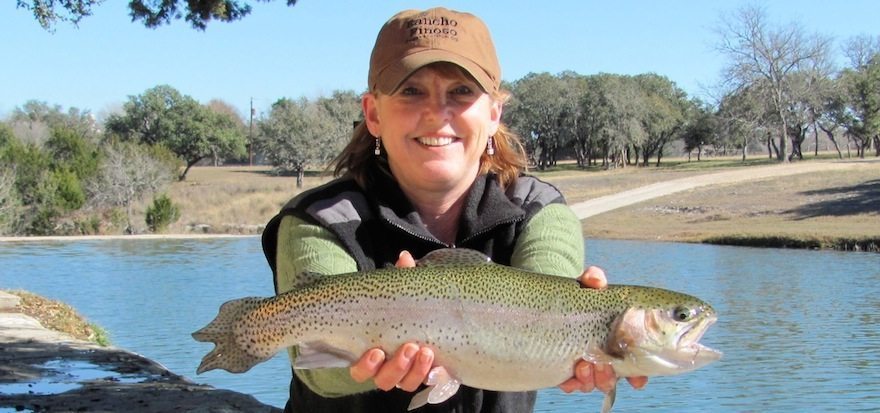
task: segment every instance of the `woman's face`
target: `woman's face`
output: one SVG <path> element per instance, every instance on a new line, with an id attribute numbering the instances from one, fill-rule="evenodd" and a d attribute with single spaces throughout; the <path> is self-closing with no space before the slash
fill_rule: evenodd
<path id="1" fill-rule="evenodd" d="M 404 190 L 448 191 L 469 188 L 479 172 L 481 154 L 486 150 L 488 136 L 494 135 L 498 128 L 501 114 L 501 103 L 494 100 L 480 88 L 478 84 L 457 70 L 441 70 L 428 66 L 413 73 L 392 95 L 365 94 L 362 103 L 368 128 L 372 135 L 380 137 L 392 172 Z"/>

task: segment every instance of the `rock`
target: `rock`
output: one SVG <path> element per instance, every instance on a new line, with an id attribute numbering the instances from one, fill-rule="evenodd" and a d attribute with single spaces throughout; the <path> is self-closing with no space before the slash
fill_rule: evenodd
<path id="1" fill-rule="evenodd" d="M 0 311 L 11 311 L 15 309 L 19 305 L 20 301 L 20 297 L 15 295 L 0 291 Z"/>
<path id="2" fill-rule="evenodd" d="M 117 347 L 104 347 L 44 328 L 37 320 L 15 311 L 15 306 L 0 308 L 0 411 L 40 411 L 63 412 L 90 411 L 119 412 L 165 412 L 176 411 L 199 412 L 282 412 L 279 408 L 261 403 L 252 396 L 195 383 L 168 370 L 159 363 L 132 352 Z M 106 376 L 94 379 L 94 370 L 106 370 Z M 0 292 L 0 300 L 6 304 L 15 301 L 5 297 L 5 293 Z M 87 379 L 77 372 L 90 371 Z"/>

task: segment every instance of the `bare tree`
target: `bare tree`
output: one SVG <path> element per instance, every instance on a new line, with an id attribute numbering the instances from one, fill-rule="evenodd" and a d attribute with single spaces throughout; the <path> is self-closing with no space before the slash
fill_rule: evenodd
<path id="1" fill-rule="evenodd" d="M 132 224 L 133 204 L 142 199 L 146 198 L 168 186 L 174 177 L 176 168 L 171 166 L 166 162 L 150 154 L 150 150 L 143 145 L 124 142 L 108 145 L 105 149 L 105 156 L 98 176 L 89 187 L 92 202 L 97 208 L 107 207 L 124 209 L 127 219 L 125 233 L 135 233 Z"/>
<path id="2" fill-rule="evenodd" d="M 747 6 L 728 16 L 722 16 L 721 23 L 716 30 L 721 38 L 716 48 L 730 59 L 724 71 L 724 80 L 733 90 L 760 85 L 763 89 L 763 94 L 771 103 L 779 122 L 779 148 L 777 160 L 786 161 L 786 141 L 789 136 L 790 118 L 788 110 L 792 103 L 791 79 L 794 73 L 816 67 L 817 63 L 827 61 L 831 42 L 830 38 L 816 34 L 806 34 L 799 25 L 793 23 L 779 28 L 769 27 L 764 9 L 756 6 Z"/>
<path id="3" fill-rule="evenodd" d="M 843 46 L 843 51 L 845 55 L 849 60 L 850 66 L 855 69 L 862 68 L 868 66 L 871 61 L 880 51 L 880 36 L 859 35 L 851 38 L 846 41 Z"/>

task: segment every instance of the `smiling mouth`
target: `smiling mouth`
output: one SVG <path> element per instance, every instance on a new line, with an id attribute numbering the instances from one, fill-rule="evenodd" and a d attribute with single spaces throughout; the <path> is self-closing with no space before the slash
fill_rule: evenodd
<path id="1" fill-rule="evenodd" d="M 416 140 L 423 145 L 428 146 L 436 147 L 445 146 L 453 143 L 457 139 L 453 137 L 420 137 Z"/>

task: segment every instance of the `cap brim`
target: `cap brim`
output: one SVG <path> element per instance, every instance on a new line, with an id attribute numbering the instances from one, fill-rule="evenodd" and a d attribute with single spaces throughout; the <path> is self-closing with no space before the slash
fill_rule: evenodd
<path id="1" fill-rule="evenodd" d="M 418 69 L 432 63 L 443 62 L 452 63 L 460 67 L 473 77 L 486 93 L 494 91 L 498 88 L 485 70 L 471 60 L 446 50 L 434 49 L 427 49 L 407 55 L 382 71 L 379 75 L 375 88 L 383 94 L 391 94 L 396 91 L 402 82 Z"/>

